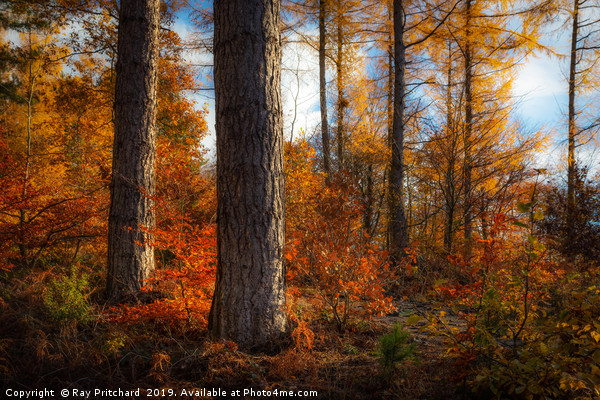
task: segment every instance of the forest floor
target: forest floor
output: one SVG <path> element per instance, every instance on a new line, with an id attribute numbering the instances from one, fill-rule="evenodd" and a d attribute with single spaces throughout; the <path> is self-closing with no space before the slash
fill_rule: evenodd
<path id="1" fill-rule="evenodd" d="M 285 344 L 272 354 L 250 354 L 240 351 L 231 343 L 211 341 L 207 338 L 205 328 L 173 328 L 167 323 L 141 324 L 133 326 L 121 326 L 98 319 L 80 323 L 59 323 L 51 320 L 41 305 L 39 287 L 25 286 L 8 288 L 5 284 L 0 301 L 0 383 L 3 395 L 8 390 L 69 390 L 69 398 L 82 391 L 92 391 L 90 398 L 108 398 L 94 395 L 93 390 L 141 390 L 140 396 L 117 395 L 109 398 L 265 398 L 270 396 L 210 396 L 201 389 L 230 392 L 236 390 L 316 390 L 318 399 L 458 399 L 464 391 L 456 374 L 455 361 L 447 353 L 446 337 L 430 335 L 424 328 L 425 319 L 408 321 L 413 315 L 426 315 L 432 306 L 426 301 L 397 300 L 398 312 L 369 322 L 354 320 L 343 333 L 317 317 L 310 320 L 309 325 L 315 337 L 312 348 L 294 347 L 292 343 Z M 415 343 L 414 356 L 397 364 L 389 374 L 385 375 L 377 351 L 380 338 L 400 322 L 410 334 L 409 342 Z M 446 320 L 449 325 L 461 326 L 460 318 L 448 311 Z"/>

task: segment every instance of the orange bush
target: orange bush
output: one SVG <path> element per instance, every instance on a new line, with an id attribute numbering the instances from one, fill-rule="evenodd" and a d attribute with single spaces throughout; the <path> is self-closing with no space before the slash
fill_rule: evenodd
<path id="1" fill-rule="evenodd" d="M 362 207 L 352 182 L 339 176 L 327 184 L 323 174 L 315 172 L 315 151 L 304 141 L 286 147 L 287 165 L 287 224 L 288 244 L 285 254 L 288 265 L 288 280 L 294 284 L 310 286 L 331 312 L 334 323 L 340 331 L 345 328 L 352 313 L 368 316 L 388 311 L 391 307 L 391 298 L 384 296 L 384 286 L 390 275 L 387 264 L 387 254 L 370 243 L 361 226 Z"/>
<path id="2" fill-rule="evenodd" d="M 200 174 L 202 159 L 200 154 L 190 153 L 189 148 L 196 148 L 202 136 L 189 137 L 181 139 L 160 138 L 158 156 L 158 185 L 155 200 L 157 225 L 153 232 L 158 268 L 151 278 L 149 283 L 143 290 L 156 297 L 150 304 L 141 304 L 133 306 L 119 306 L 110 310 L 111 319 L 124 323 L 134 323 L 149 321 L 182 326 L 205 327 L 211 302 L 216 268 L 216 227 L 212 217 L 215 211 L 215 201 L 214 184 L 206 174 Z"/>

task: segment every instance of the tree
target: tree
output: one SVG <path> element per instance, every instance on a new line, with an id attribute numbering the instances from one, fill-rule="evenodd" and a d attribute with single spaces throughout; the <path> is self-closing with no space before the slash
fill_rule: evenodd
<path id="1" fill-rule="evenodd" d="M 427 10 L 422 20 L 415 22 L 411 27 L 407 22 L 407 16 L 420 14 L 414 10 L 407 10 L 410 5 L 417 6 L 419 2 L 412 2 L 404 0 L 393 0 L 393 67 L 389 65 L 389 73 L 394 73 L 393 80 L 392 107 L 393 111 L 389 141 L 391 153 L 388 200 L 389 214 L 389 224 L 388 229 L 389 241 L 388 245 L 392 261 L 397 262 L 409 244 L 408 222 L 406 217 L 404 201 L 404 184 L 406 169 L 404 158 L 405 142 L 405 136 L 407 125 L 406 111 L 407 89 L 406 75 L 407 59 L 407 49 L 420 45 L 429 40 L 452 13 L 460 0 L 446 10 L 444 6 L 451 6 L 451 2 L 444 0 L 438 5 L 432 7 L 428 4 L 424 4 Z M 411 29 L 418 31 L 413 39 L 407 43 L 406 36 Z M 409 193 L 409 219 L 410 217 L 410 191 Z M 435 14 L 441 12 L 440 17 Z M 421 24 L 425 29 L 420 29 Z"/>
<path id="2" fill-rule="evenodd" d="M 432 61 L 439 66 L 438 79 L 441 92 L 436 97 L 445 100 L 446 106 L 438 122 L 442 129 L 435 129 L 434 142 L 427 150 L 437 154 L 432 165 L 445 182 L 440 185 L 447 215 L 445 226 L 445 250 L 452 250 L 454 225 L 462 225 L 465 242 L 465 255 L 470 255 L 476 223 L 488 212 L 487 204 L 505 190 L 494 191 L 490 183 L 498 179 L 497 189 L 502 188 L 499 172 L 505 171 L 508 178 L 504 183 L 512 185 L 519 175 L 518 169 L 502 168 L 496 164 L 501 160 L 512 159 L 515 166 L 522 164 L 521 155 L 535 147 L 535 142 L 520 138 L 520 126 L 510 123 L 510 115 L 514 102 L 509 93 L 515 77 L 514 68 L 525 56 L 542 47 L 538 44 L 541 23 L 548 15 L 548 3 L 543 1 L 527 3 L 474 0 L 465 0 L 462 4 L 461 10 L 448 19 L 444 29 L 438 31 L 436 39 L 427 50 L 432 56 Z M 462 82 L 453 81 L 453 72 L 462 70 Z M 462 221 L 455 221 L 458 205 L 462 210 Z M 485 237 L 486 223 L 481 219 L 480 232 Z M 511 28 L 519 18 L 521 22 L 518 31 Z M 462 181 L 458 182 L 458 165 L 461 169 Z"/>
<path id="3" fill-rule="evenodd" d="M 307 285 L 314 289 L 315 297 L 321 299 L 321 306 L 328 309 L 338 330 L 343 331 L 347 326 L 350 317 L 355 314 L 374 315 L 389 311 L 392 298 L 384 296 L 385 283 L 392 279 L 387 266 L 387 253 L 381 250 L 378 244 L 365 239 L 361 223 L 364 205 L 356 182 L 340 176 L 329 177 L 321 172 L 315 172 L 316 161 L 315 152 L 306 141 L 301 140 L 286 146 L 286 188 L 287 204 L 286 233 L 289 241 L 285 251 L 288 269 L 287 276 L 291 289 Z"/>
<path id="4" fill-rule="evenodd" d="M 577 176 L 576 148 L 583 144 L 580 136 L 585 132 L 597 129 L 600 125 L 600 119 L 596 115 L 589 124 L 584 122 L 585 116 L 580 112 L 585 108 L 593 109 L 596 107 L 580 107 L 577 111 L 576 102 L 577 94 L 583 93 L 598 85 L 598 77 L 593 75 L 598 73 L 597 64 L 600 60 L 600 38 L 598 25 L 600 24 L 597 14 L 600 9 L 600 3 L 596 0 L 572 0 L 572 8 L 568 10 L 571 20 L 571 41 L 568 86 L 568 135 L 567 204 L 565 216 L 567 235 L 575 238 L 577 234 L 575 227 L 576 217 L 575 213 L 578 206 L 576 202 Z"/>
<path id="5" fill-rule="evenodd" d="M 45 2 L 16 1 L 0 3 L 0 30 L 7 34 L 0 39 L 0 103 L 0 122 L 3 137 L 2 158 L 13 163 L 2 175 L 3 196 L 0 201 L 0 264 L 29 268 L 46 265 L 49 260 L 63 260 L 63 265 L 68 265 L 78 257 L 79 245 L 82 238 L 105 236 L 105 229 L 96 229 L 95 222 L 105 219 L 102 214 L 104 191 L 86 180 L 96 172 L 78 150 L 85 146 L 75 140 L 73 133 L 81 127 L 66 108 L 61 93 L 69 80 L 63 64 L 69 51 L 68 44 L 58 39 L 65 27 L 68 13 L 58 11 Z M 76 103 L 80 93 L 70 93 L 71 103 Z M 82 108 L 77 108 L 78 116 L 85 114 Z M 103 113 L 96 110 L 96 119 Z M 18 35 L 19 40 L 7 40 Z"/>
<path id="6" fill-rule="evenodd" d="M 404 176 L 404 118 L 406 87 L 405 81 L 406 49 L 404 39 L 405 10 L 403 0 L 394 0 L 393 7 L 394 29 L 394 86 L 393 109 L 393 121 L 392 136 L 390 141 L 391 149 L 391 156 L 389 189 L 390 227 L 389 225 L 390 243 L 390 252 L 392 259 L 397 261 L 408 245 L 408 231 L 404 208 L 403 192 Z"/>
<path id="7" fill-rule="evenodd" d="M 323 164 L 325 172 L 329 175 L 331 173 L 330 158 L 330 147 L 327 112 L 327 100 L 326 77 L 326 65 L 325 61 L 326 53 L 326 16 L 327 4 L 325 0 L 319 0 L 319 75 L 320 97 L 321 129 L 323 152 Z"/>
<path id="8" fill-rule="evenodd" d="M 147 279 L 150 272 L 154 267 L 154 251 L 152 245 L 152 232 L 155 222 L 152 197 L 155 191 L 156 123 L 157 96 L 156 92 L 158 55 L 159 0 L 126 0 L 121 2 L 119 18 L 115 96 L 115 127 L 108 237 L 107 296 L 115 301 L 129 295 L 135 295 Z"/>
<path id="9" fill-rule="evenodd" d="M 215 36 L 214 41 L 214 67 L 216 106 L 217 161 L 217 241 L 218 253 L 216 286 L 209 318 L 209 330 L 214 336 L 235 341 L 242 348 L 255 348 L 267 345 L 286 331 L 283 257 L 285 205 L 282 115 L 280 77 L 281 72 L 280 3 L 276 0 L 221 0 L 214 3 Z"/>
<path id="10" fill-rule="evenodd" d="M 465 12 L 465 22 L 464 26 L 465 34 L 465 42 L 463 47 L 464 65 L 464 85 L 465 107 L 464 134 L 464 184 L 465 204 L 463 212 L 464 214 L 464 234 L 466 245 L 466 254 L 470 255 L 471 251 L 472 229 L 472 222 L 473 218 L 472 207 L 472 174 L 473 164 L 472 160 L 473 110 L 473 64 L 472 33 L 472 0 L 466 0 L 464 14 Z"/>
<path id="11" fill-rule="evenodd" d="M 575 174 L 576 198 L 574 202 L 576 209 L 571 211 L 574 220 L 567 222 L 574 227 L 571 231 L 566 228 L 567 220 L 565 216 L 568 211 L 569 203 L 567 188 L 555 182 L 550 182 L 542 187 L 541 194 L 541 202 L 544 208 L 544 218 L 538 220 L 537 224 L 545 235 L 549 246 L 567 258 L 576 261 L 576 265 L 585 268 L 597 266 L 600 259 L 600 185 L 597 177 L 590 177 L 587 170 L 577 168 Z"/>

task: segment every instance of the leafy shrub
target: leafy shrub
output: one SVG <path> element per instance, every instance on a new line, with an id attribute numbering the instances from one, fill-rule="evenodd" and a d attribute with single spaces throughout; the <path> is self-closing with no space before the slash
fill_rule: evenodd
<path id="1" fill-rule="evenodd" d="M 102 346 L 102 350 L 107 354 L 116 354 L 126 346 L 127 337 L 122 331 L 115 330 L 108 333 L 107 337 L 106 337 Z"/>
<path id="2" fill-rule="evenodd" d="M 525 398 L 591 399 L 600 397 L 600 325 L 597 316 L 600 311 L 600 287 L 592 286 L 582 289 L 574 289 L 567 293 L 560 311 L 547 308 L 540 310 L 540 317 L 533 321 L 521 344 L 515 347 L 498 346 L 491 355 L 496 362 L 481 366 L 472 382 L 474 390 L 481 393 L 489 392 L 498 398 Z M 568 281 L 562 283 L 567 287 L 571 286 Z"/>
<path id="3" fill-rule="evenodd" d="M 322 301 L 323 309 L 327 308 L 338 331 L 345 331 L 351 316 L 358 314 L 363 317 L 384 313 L 392 310 L 391 297 L 385 297 L 385 284 L 392 281 L 392 274 L 387 265 L 388 256 L 375 241 L 364 234 L 362 225 L 363 209 L 354 183 L 341 175 L 326 181 L 324 174 L 314 173 L 315 151 L 304 141 L 286 147 L 286 186 L 287 200 L 286 232 L 288 243 L 285 252 L 288 269 L 288 281 L 299 286 L 309 287 L 315 290 L 315 295 Z"/>
<path id="4" fill-rule="evenodd" d="M 431 326 L 435 330 L 445 329 L 445 334 L 453 338 L 449 353 L 457 357 L 456 376 L 467 383 L 480 398 L 515 399 L 591 399 L 600 396 L 600 287 L 597 273 L 567 274 L 545 258 L 546 250 L 533 234 L 534 223 L 544 217 L 536 209 L 535 201 L 518 204 L 517 211 L 527 218 L 527 222 L 497 214 L 489 239 L 482 242 L 483 252 L 476 255 L 468 266 L 472 284 L 436 289 L 443 298 L 445 307 L 449 306 L 465 320 L 466 326 L 459 332 L 450 330 L 440 316 Z"/>
<path id="5" fill-rule="evenodd" d="M 90 307 L 88 302 L 89 286 L 89 278 L 87 274 L 81 272 L 76 265 L 69 276 L 61 276 L 52 280 L 44 292 L 43 297 L 43 303 L 53 318 L 59 321 L 75 321 L 83 323 L 87 322 L 91 319 L 90 312 Z"/>
<path id="6" fill-rule="evenodd" d="M 157 192 L 154 198 L 157 218 L 156 227 L 148 233 L 152 238 L 158 267 L 150 277 L 146 286 L 142 288 L 144 300 L 142 304 L 130 305 L 124 304 L 113 307 L 106 311 L 108 319 L 115 322 L 126 324 L 150 323 L 169 328 L 175 327 L 182 330 L 202 328 L 206 326 L 211 303 L 216 270 L 216 225 L 211 217 L 216 211 L 214 185 L 212 181 L 199 173 L 201 154 L 190 157 L 187 146 L 199 147 L 200 136 L 193 136 L 182 142 L 176 138 L 159 137 L 157 153 L 157 170 L 161 171 L 157 183 Z"/>
<path id="7" fill-rule="evenodd" d="M 590 178 L 587 169 L 577 168 L 575 172 L 575 202 L 573 211 L 569 213 L 567 188 L 557 183 L 551 183 L 544 187 L 542 193 L 542 201 L 545 217 L 538 224 L 546 238 L 549 247 L 572 261 L 576 261 L 581 267 L 590 268 L 597 266 L 600 258 L 600 184 L 596 176 L 596 179 Z"/>

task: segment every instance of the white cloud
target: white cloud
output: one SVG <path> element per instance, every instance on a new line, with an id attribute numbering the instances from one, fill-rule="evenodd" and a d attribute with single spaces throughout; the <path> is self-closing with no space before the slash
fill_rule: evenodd
<path id="1" fill-rule="evenodd" d="M 524 95 L 530 98 L 551 96 L 563 94 L 566 90 L 566 83 L 561 70 L 560 62 L 555 57 L 551 58 L 546 56 L 538 56 L 527 61 L 527 62 L 518 74 L 514 87 L 515 94 L 519 96 Z"/>
<path id="2" fill-rule="evenodd" d="M 319 91 L 318 56 L 315 50 L 300 42 L 300 38 L 292 36 L 289 43 L 283 48 L 282 67 L 282 90 L 284 117 L 284 135 L 286 139 L 297 138 L 301 128 L 309 136 L 320 123 Z"/>
<path id="3" fill-rule="evenodd" d="M 517 111 L 521 118 L 535 125 L 555 128 L 560 125 L 564 119 L 564 109 L 566 108 L 567 84 L 562 71 L 562 62 L 555 57 L 549 57 L 542 54 L 528 60 L 519 72 L 513 88 L 513 94 L 520 98 Z"/>

